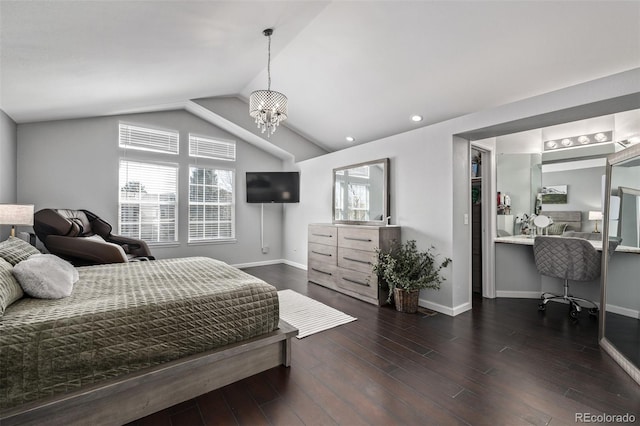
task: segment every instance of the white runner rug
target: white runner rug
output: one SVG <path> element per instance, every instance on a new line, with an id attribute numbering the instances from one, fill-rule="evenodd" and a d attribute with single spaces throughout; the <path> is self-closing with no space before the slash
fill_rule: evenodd
<path id="1" fill-rule="evenodd" d="M 312 334 L 354 321 L 358 319 L 296 292 L 292 290 L 282 290 L 278 292 L 280 308 L 280 318 L 299 330 L 297 338 L 301 339 Z"/>

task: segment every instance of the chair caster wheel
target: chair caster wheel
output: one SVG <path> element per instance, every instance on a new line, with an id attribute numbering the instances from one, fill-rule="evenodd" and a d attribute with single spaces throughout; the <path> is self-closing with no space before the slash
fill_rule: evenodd
<path id="1" fill-rule="evenodd" d="M 538 310 L 541 311 L 545 311 L 546 309 L 546 304 L 545 304 L 541 302 L 541 303 L 538 304 Z"/>
<path id="2" fill-rule="evenodd" d="M 598 308 L 590 308 L 588 311 L 589 315 L 594 316 L 598 316 L 599 310 Z"/>
<path id="3" fill-rule="evenodd" d="M 570 318 L 574 320 L 577 320 L 579 316 L 579 311 L 572 309 L 569 313 Z"/>

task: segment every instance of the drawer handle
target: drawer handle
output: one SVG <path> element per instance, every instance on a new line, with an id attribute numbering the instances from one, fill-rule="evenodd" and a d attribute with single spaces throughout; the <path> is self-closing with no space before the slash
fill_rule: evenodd
<path id="1" fill-rule="evenodd" d="M 369 287 L 371 285 L 368 283 L 363 283 L 359 281 L 350 279 L 345 277 L 343 277 L 343 280 L 349 282 L 363 286 Z"/>
<path id="2" fill-rule="evenodd" d="M 312 253 L 324 256 L 331 257 L 332 255 L 333 254 L 329 254 L 320 252 L 313 250 L 312 249 Z"/>
<path id="3" fill-rule="evenodd" d="M 367 238 L 363 238 L 349 237 L 344 237 L 345 240 L 361 241 L 364 242 L 372 242 L 372 240 Z"/>
<path id="4" fill-rule="evenodd" d="M 368 265 L 372 265 L 372 263 L 368 261 L 365 261 L 357 259 L 347 257 L 343 257 L 344 260 L 360 263 Z"/>
<path id="5" fill-rule="evenodd" d="M 325 271 L 324 271 L 314 268 L 310 268 L 314 271 L 327 275 L 331 276 L 333 274 Z"/>
<path id="6" fill-rule="evenodd" d="M 324 234 L 312 233 L 313 236 L 326 237 L 330 238 L 334 236 L 329 234 Z"/>

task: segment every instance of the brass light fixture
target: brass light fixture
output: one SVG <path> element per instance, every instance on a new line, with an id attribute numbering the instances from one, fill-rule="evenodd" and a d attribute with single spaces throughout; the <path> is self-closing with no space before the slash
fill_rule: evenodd
<path id="1" fill-rule="evenodd" d="M 268 86 L 267 90 L 257 90 L 250 94 L 250 116 L 254 118 L 258 128 L 269 137 L 274 133 L 281 122 L 286 120 L 288 111 L 287 106 L 288 99 L 284 94 L 271 90 L 271 75 L 270 71 L 271 49 L 271 36 L 274 30 L 270 28 L 263 31 L 263 35 L 268 37 L 268 64 L 267 68 L 268 78 Z"/>

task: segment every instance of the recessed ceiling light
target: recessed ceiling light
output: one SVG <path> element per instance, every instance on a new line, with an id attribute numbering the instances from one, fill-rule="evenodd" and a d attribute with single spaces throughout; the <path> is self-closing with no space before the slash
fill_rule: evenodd
<path id="1" fill-rule="evenodd" d="M 423 117 L 420 115 L 412 115 L 411 118 L 411 120 L 415 122 L 419 122 L 423 120 Z"/>
<path id="2" fill-rule="evenodd" d="M 561 141 L 561 142 L 563 146 L 567 147 L 572 145 L 573 143 L 571 139 L 567 138 L 566 138 Z"/>
<path id="3" fill-rule="evenodd" d="M 546 144 L 549 149 L 553 149 L 557 147 L 557 143 L 554 141 L 548 141 Z"/>
<path id="4" fill-rule="evenodd" d="M 347 136 L 345 139 L 349 142 L 354 142 L 355 140 L 355 138 L 351 136 Z"/>

